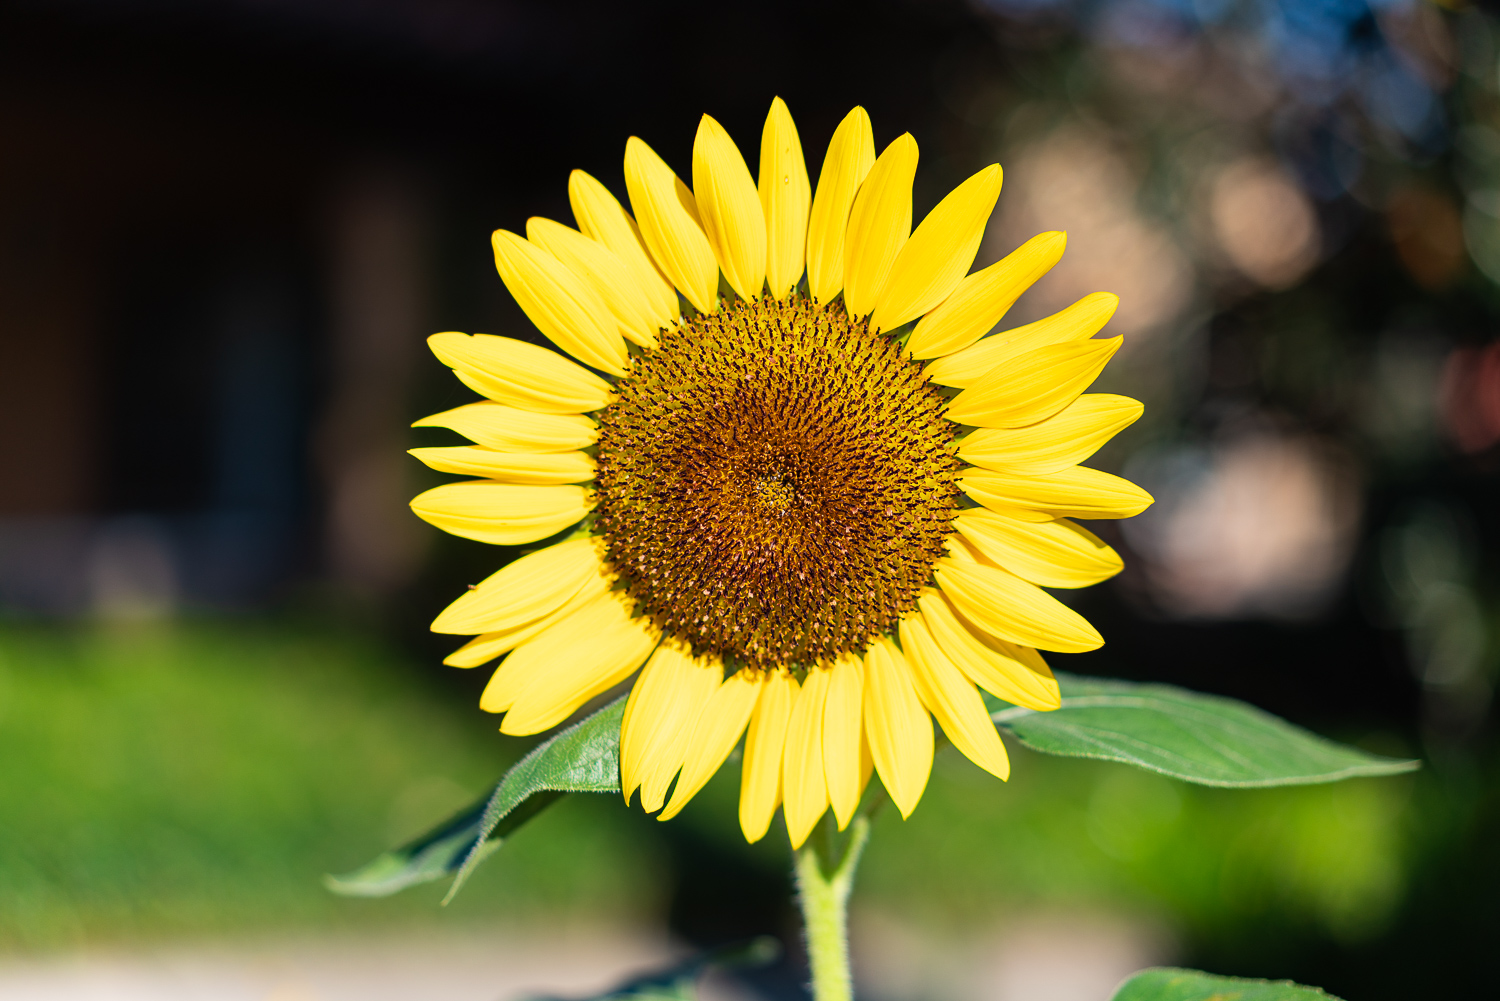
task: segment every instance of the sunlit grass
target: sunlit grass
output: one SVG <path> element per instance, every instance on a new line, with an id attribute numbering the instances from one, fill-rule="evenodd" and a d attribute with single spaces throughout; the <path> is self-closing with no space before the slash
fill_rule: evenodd
<path id="1" fill-rule="evenodd" d="M 651 913 L 661 899 L 652 844 L 635 835 L 622 809 L 601 797 L 573 797 L 510 842 L 451 907 L 438 910 L 439 887 L 424 887 L 388 900 L 343 900 L 323 890 L 320 874 L 353 868 L 481 794 L 524 747 L 495 733 L 487 717 L 444 704 L 381 651 L 348 635 L 242 623 L 130 629 L 4 629 L 0 642 L 0 950 L 50 949 L 124 937 L 200 935 L 243 930 L 286 931 L 396 921 L 525 920 L 542 913 L 605 920 Z"/>

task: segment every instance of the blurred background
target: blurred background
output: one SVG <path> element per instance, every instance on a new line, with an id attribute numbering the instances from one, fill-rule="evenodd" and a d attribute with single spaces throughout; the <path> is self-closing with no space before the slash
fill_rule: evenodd
<path id="1" fill-rule="evenodd" d="M 1102 1001 L 1125 971 L 1158 962 L 1314 983 L 1348 999 L 1489 995 L 1500 928 L 1500 765 L 1491 703 L 1500 650 L 1500 24 L 1485 4 L 1347 0 L 873 0 L 863 3 L 580 4 L 430 0 L 13 0 L 0 8 L 0 979 L 9 997 L 473 997 L 582 989 L 672 952 L 768 931 L 790 941 L 781 967 L 716 989 L 728 996 L 799 997 L 784 838 L 746 848 L 734 824 L 735 774 L 721 776 L 676 823 L 661 825 L 607 797 L 574 797 L 523 830 L 446 910 L 434 886 L 378 902 L 330 897 L 318 877 L 352 868 L 473 799 L 527 748 L 475 708 L 486 676 L 439 666 L 450 644 L 425 626 L 452 597 L 515 554 L 437 534 L 408 513 L 407 499 L 438 480 L 403 449 L 450 441 L 410 421 L 473 398 L 423 348 L 426 334 L 448 328 L 539 339 L 494 272 L 487 237 L 537 214 L 568 221 L 566 172 L 582 166 L 621 194 L 623 141 L 640 134 L 685 176 L 698 115 L 717 116 L 752 160 L 771 97 L 791 105 L 814 178 L 833 127 L 854 103 L 870 110 L 878 147 L 909 130 L 921 145 L 917 217 L 966 175 L 998 159 L 1006 181 L 976 268 L 1043 230 L 1067 230 L 1068 254 L 1006 317 L 1021 324 L 1101 289 L 1122 296 L 1109 330 L 1127 340 L 1098 388 L 1144 399 L 1147 415 L 1091 463 L 1138 480 L 1160 500 L 1137 520 L 1092 526 L 1127 555 L 1126 574 L 1075 599 L 1109 641 L 1100 652 L 1050 658 L 1060 670 L 1173 683 L 1244 699 L 1326 735 L 1427 762 L 1417 776 L 1281 791 L 1225 792 L 1018 750 L 1008 786 L 945 758 L 913 819 L 883 816 L 859 880 L 854 947 L 861 993 L 879 1001 Z"/>

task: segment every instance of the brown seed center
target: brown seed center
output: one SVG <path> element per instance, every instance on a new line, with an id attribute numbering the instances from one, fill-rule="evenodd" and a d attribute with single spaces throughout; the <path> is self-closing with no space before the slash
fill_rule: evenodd
<path id="1" fill-rule="evenodd" d="M 596 511 L 612 559 L 644 613 L 694 648 L 749 667 L 808 666 L 861 650 L 914 607 L 957 511 L 953 425 L 942 414 L 943 399 L 890 340 L 849 319 L 839 304 L 827 308 L 796 297 L 729 306 L 714 315 L 694 317 L 662 335 L 659 348 L 638 358 L 617 388 L 618 398 L 600 416 Z"/>

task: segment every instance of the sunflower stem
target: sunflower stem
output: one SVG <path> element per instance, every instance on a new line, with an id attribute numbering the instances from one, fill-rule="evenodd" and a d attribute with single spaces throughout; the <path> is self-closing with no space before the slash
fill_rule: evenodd
<path id="1" fill-rule="evenodd" d="M 796 852 L 795 867 L 799 904 L 803 917 L 811 971 L 814 1001 L 853 1001 L 848 950 L 847 904 L 858 862 L 869 836 L 869 817 L 861 813 L 855 817 L 845 832 L 836 832 L 831 815 L 825 816 L 803 847 Z"/>

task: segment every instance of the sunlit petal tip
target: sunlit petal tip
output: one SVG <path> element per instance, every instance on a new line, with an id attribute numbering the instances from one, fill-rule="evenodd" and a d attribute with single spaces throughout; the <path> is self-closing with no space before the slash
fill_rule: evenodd
<path id="1" fill-rule="evenodd" d="M 698 311 L 709 314 L 717 309 L 718 268 L 713 249 L 705 233 L 694 195 L 664 161 L 643 141 L 636 137 L 629 137 L 625 158 L 625 179 L 631 203 L 642 238 L 656 265 Z"/>
<path id="2" fill-rule="evenodd" d="M 1052 418 L 1019 428 L 982 429 L 971 433 L 960 442 L 959 456 L 962 460 L 988 469 L 1020 475 L 1033 475 L 1054 473 L 1084 461 L 1116 434 L 1136 421 L 1145 411 L 1140 401 L 1110 394 L 1083 394 Z"/>
<path id="3" fill-rule="evenodd" d="M 1101 647 L 1105 642 L 1096 629 L 1078 613 L 1037 586 L 1004 569 L 945 557 L 939 560 L 933 576 L 939 587 L 968 618 L 981 628 L 1006 641 L 1043 650 L 1072 653 L 1089 651 Z"/>
<path id="4" fill-rule="evenodd" d="M 823 746 L 824 713 L 830 678 L 830 669 L 816 667 L 810 669 L 792 707 L 787 726 L 786 745 L 783 760 L 783 811 L 793 849 L 800 847 L 829 806 Z"/>
<path id="5" fill-rule="evenodd" d="M 961 423 L 990 428 L 1019 428 L 1049 418 L 1071 404 L 1099 375 L 1121 345 L 1122 337 L 1067 341 L 1038 347 L 1017 357 L 1009 364 L 997 368 L 954 398 L 947 408 L 948 418 Z"/>
<path id="6" fill-rule="evenodd" d="M 720 124 L 706 113 L 701 118 L 694 145 L 692 174 L 695 200 L 704 231 L 719 266 L 729 284 L 742 299 L 758 298 L 764 285 L 766 265 L 766 221 L 757 190 L 740 150 Z"/>
<path id="7" fill-rule="evenodd" d="M 969 346 L 937 359 L 926 368 L 929 381 L 956 388 L 969 388 L 1002 366 L 1008 366 L 1021 356 L 1044 346 L 1089 339 L 1104 327 L 1112 316 L 1120 300 L 1111 293 L 1097 292 L 1086 296 L 1059 312 L 1030 324 L 1010 330 L 997 332 Z M 946 305 L 933 312 L 938 313 L 946 309 Z"/>
<path id="8" fill-rule="evenodd" d="M 845 261 L 843 285 L 846 308 L 851 316 L 865 316 L 873 310 L 896 260 L 911 233 L 912 186 L 919 157 L 917 142 L 909 133 L 904 133 L 889 144 L 876 160 L 858 191 L 850 210 L 845 239 Z"/>
<path id="9" fill-rule="evenodd" d="M 799 691 L 799 683 L 785 670 L 766 671 L 746 735 L 738 819 L 747 842 L 755 843 L 765 836 L 783 796 L 782 778 L 784 751 L 791 712 Z"/>
<path id="10" fill-rule="evenodd" d="M 501 733 L 524 736 L 555 727 L 592 698 L 626 679 L 645 661 L 660 640 L 660 632 L 649 619 L 635 616 L 633 603 L 621 592 L 608 592 L 512 653 L 501 666 L 503 671 L 515 665 L 521 683 L 501 725 Z"/>
<path id="11" fill-rule="evenodd" d="M 1025 580 L 1045 587 L 1066 588 L 1086 587 L 1112 577 L 1123 569 L 1123 561 L 1115 550 L 1086 529 L 1067 519 L 1034 522 L 1010 518 L 982 507 L 961 512 L 953 526 L 988 559 Z"/>
<path id="12" fill-rule="evenodd" d="M 722 664 L 719 660 L 696 657 L 684 645 L 673 651 L 674 668 L 653 702 L 643 703 L 640 716 L 652 721 L 654 731 L 645 744 L 640 762 L 641 806 L 648 813 L 658 812 L 664 805 L 667 791 L 685 762 L 696 725 L 701 721 L 712 703 L 722 681 Z"/>
<path id="13" fill-rule="evenodd" d="M 424 520 L 453 535 L 497 545 L 518 545 L 546 538 L 582 519 L 593 506 L 592 493 L 583 487 L 574 485 L 535 486 L 503 483 L 489 480 L 476 480 L 442 485 L 424 492 L 411 501 L 412 510 Z"/>
<path id="14" fill-rule="evenodd" d="M 429 336 L 428 345 L 438 359 L 453 369 L 460 380 L 489 399 L 511 407 L 548 415 L 573 415 L 601 409 L 615 399 L 610 384 L 602 378 L 553 350 L 511 338 L 482 334 L 446 332 Z"/>
<path id="15" fill-rule="evenodd" d="M 911 668 L 912 680 L 920 698 L 956 747 L 979 766 L 1002 779 L 1008 779 L 1010 768 L 1005 748 L 977 690 L 937 644 L 922 613 L 918 612 L 903 618 L 899 627 L 901 645 Z"/>
<path id="16" fill-rule="evenodd" d="M 504 452 L 558 453 L 582 449 L 597 442 L 598 424 L 582 414 L 556 414 L 540 413 L 492 402 L 480 402 L 465 405 L 422 418 L 412 423 L 411 427 L 438 427 L 453 430 L 478 445 Z"/>
<path id="17" fill-rule="evenodd" d="M 635 221 L 615 197 L 603 184 L 582 170 L 574 170 L 570 175 L 568 188 L 570 204 L 581 233 L 610 249 L 628 270 L 649 309 L 648 316 L 654 330 L 669 326 L 679 317 L 679 299 L 671 283 L 652 259 Z"/>
<path id="18" fill-rule="evenodd" d="M 904 818 L 909 817 L 919 802 L 929 779 L 933 760 L 934 740 L 932 720 L 919 699 L 905 655 L 889 639 L 883 638 L 874 643 L 867 652 L 865 660 L 864 727 L 874 766 L 884 786 Z"/>
<path id="19" fill-rule="evenodd" d="M 540 217 L 533 217 L 527 220 L 527 241 L 551 253 L 568 268 L 583 279 L 598 295 L 612 315 L 620 335 L 642 347 L 657 347 L 656 331 L 661 325 L 653 319 L 653 308 L 641 284 L 617 254 L 604 244 L 558 222 Z"/>
<path id="20" fill-rule="evenodd" d="M 878 330 L 892 330 L 924 314 L 945 301 L 958 286 L 972 264 L 1001 187 L 1002 172 L 999 165 L 989 165 L 958 186 L 933 209 L 902 246 L 876 299 L 870 322 Z"/>
<path id="21" fill-rule="evenodd" d="M 863 107 L 854 107 L 835 130 L 824 158 L 808 221 L 806 258 L 809 291 L 813 298 L 822 303 L 829 303 L 844 287 L 847 226 L 851 209 L 858 191 L 876 160 L 871 122 Z"/>
<path id="22" fill-rule="evenodd" d="M 623 375 L 626 369 L 627 352 L 612 315 L 594 288 L 552 254 L 515 233 L 501 229 L 494 232 L 492 240 L 497 269 L 508 289 L 536 327 L 556 345 L 586 364 L 615 375 Z"/>
<path id="23" fill-rule="evenodd" d="M 596 538 L 568 540 L 520 557 L 463 594 L 440 613 L 430 627 L 432 632 L 463 635 L 508 630 L 549 614 L 587 588 L 593 596 L 606 591 L 613 576 L 606 573 L 602 558 L 604 549 Z"/>
<path id="24" fill-rule="evenodd" d="M 959 484 L 969 496 L 986 507 L 1008 515 L 1015 511 L 1046 512 L 1049 517 L 1073 517 L 1087 519 L 1117 519 L 1131 517 L 1142 512 L 1154 502 L 1152 495 L 1134 483 L 1112 474 L 1082 466 L 1074 466 L 1045 475 L 1026 475 L 982 469 L 967 470 L 960 478 Z"/>
<path id="25" fill-rule="evenodd" d="M 687 744 L 681 774 L 673 791 L 672 799 L 658 816 L 658 820 L 668 820 L 677 815 L 718 770 L 746 729 L 766 679 L 764 672 L 743 668 L 721 683 L 699 715 Z"/>
<path id="26" fill-rule="evenodd" d="M 798 283 L 804 271 L 811 195 L 808 175 L 798 132 L 788 108 L 779 96 L 773 100 L 763 129 L 757 187 L 766 226 L 766 279 L 770 296 L 783 299 Z"/>
<path id="27" fill-rule="evenodd" d="M 1014 644 L 996 638 L 974 625 L 942 590 L 930 590 L 919 599 L 919 605 L 930 632 L 939 649 L 973 682 L 1001 699 L 1039 711 L 1050 711 L 1060 706 L 1060 694 L 1057 682 L 1050 669 L 1035 649 Z"/>
<path id="28" fill-rule="evenodd" d="M 505 483 L 540 485 L 584 483 L 595 478 L 595 460 L 583 452 L 549 453 L 521 452 L 504 452 L 477 446 L 411 448 L 407 452 L 429 467 L 438 471 L 486 478 Z"/>
<path id="29" fill-rule="evenodd" d="M 919 359 L 940 358 L 971 346 L 998 323 L 1020 295 L 1060 260 L 1066 244 L 1065 233 L 1049 232 L 1034 237 L 1000 261 L 965 277 L 945 300 L 925 315 L 915 327 L 907 344 L 912 356 Z"/>
<path id="30" fill-rule="evenodd" d="M 655 763 L 653 756 L 672 743 L 683 724 L 683 717 L 679 710 L 684 692 L 691 698 L 694 676 L 690 655 L 679 643 L 668 641 L 658 645 L 631 689 L 622 720 L 619 754 L 623 795 L 628 803 L 634 791 L 652 774 Z M 641 797 L 643 808 L 647 805 L 649 794 L 643 788 Z"/>
<path id="31" fill-rule="evenodd" d="M 865 685 L 863 660 L 845 655 L 829 669 L 829 686 L 825 700 L 822 739 L 825 778 L 830 802 L 841 831 L 852 820 L 863 789 L 861 770 L 862 736 L 862 698 Z"/>

